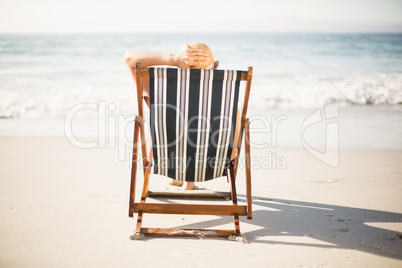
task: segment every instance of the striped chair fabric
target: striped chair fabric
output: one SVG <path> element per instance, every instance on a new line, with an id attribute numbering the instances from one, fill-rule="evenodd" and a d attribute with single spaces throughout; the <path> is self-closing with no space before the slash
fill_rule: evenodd
<path id="1" fill-rule="evenodd" d="M 153 151 L 153 167 L 154 173 L 172 178 L 181 181 L 205 181 L 224 176 L 229 165 L 232 150 L 235 131 L 237 106 L 238 102 L 241 71 L 202 69 L 155 68 L 149 68 L 150 92 L 150 120 Z"/>

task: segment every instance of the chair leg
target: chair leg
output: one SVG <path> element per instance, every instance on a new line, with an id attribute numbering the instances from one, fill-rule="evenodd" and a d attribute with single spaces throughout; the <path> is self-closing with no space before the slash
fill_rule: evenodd
<path id="1" fill-rule="evenodd" d="M 135 119 L 134 131 L 133 146 L 132 164 L 131 171 L 130 193 L 129 200 L 129 217 L 133 217 L 134 209 L 135 196 L 136 180 L 137 170 L 138 150 L 139 130 L 140 125 L 138 115 Z"/>
<path id="2" fill-rule="evenodd" d="M 150 149 L 149 155 L 149 159 L 147 160 L 147 164 L 144 169 L 144 181 L 143 186 L 140 203 L 145 203 L 146 199 L 147 195 L 148 197 L 149 181 L 149 176 L 150 174 L 152 161 L 153 155 L 152 146 Z M 143 212 L 139 212 L 138 214 L 136 228 L 136 232 L 139 233 L 141 232 L 141 228 L 143 215 Z"/>
<path id="3" fill-rule="evenodd" d="M 249 120 L 247 117 L 245 124 L 245 159 L 246 182 L 246 193 L 247 213 L 247 219 L 252 219 L 252 199 L 251 178 L 251 169 L 250 148 L 250 141 L 249 124 Z"/>
<path id="4" fill-rule="evenodd" d="M 231 191 L 231 196 L 233 204 L 237 204 L 237 195 L 235 183 L 235 178 L 233 165 L 232 164 L 229 168 L 230 175 Z"/>
<path id="5" fill-rule="evenodd" d="M 139 212 L 137 216 L 137 222 L 136 226 L 135 233 L 140 233 L 141 231 L 142 221 L 142 217 L 143 213 L 141 212 Z"/>
<path id="6" fill-rule="evenodd" d="M 237 195 L 235 183 L 235 178 L 234 167 L 232 164 L 229 168 L 230 173 L 231 191 L 232 201 L 233 205 L 237 205 Z M 233 217 L 235 228 L 236 235 L 239 236 L 241 235 L 240 228 L 240 226 L 239 215 L 234 214 Z"/>
<path id="7" fill-rule="evenodd" d="M 237 174 L 237 172 L 240 156 L 241 150 L 241 146 L 243 138 L 244 130 L 244 126 L 241 126 L 240 132 L 239 133 L 238 140 L 236 146 L 237 144 L 237 156 L 239 156 L 235 158 L 234 169 L 234 173 Z"/>

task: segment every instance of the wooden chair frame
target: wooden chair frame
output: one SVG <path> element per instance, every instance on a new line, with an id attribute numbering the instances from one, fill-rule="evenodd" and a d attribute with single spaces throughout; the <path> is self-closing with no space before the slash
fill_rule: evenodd
<path id="1" fill-rule="evenodd" d="M 252 67 L 248 67 L 248 71 L 242 71 L 241 81 L 247 81 L 240 120 L 240 130 L 235 134 L 235 138 L 231 162 L 229 169 L 231 188 L 230 196 L 231 194 L 232 205 L 215 205 L 185 204 L 145 203 L 149 190 L 149 177 L 151 170 L 153 156 L 152 145 L 147 155 L 145 138 L 143 100 L 144 100 L 143 91 L 142 78 L 149 78 L 148 68 L 141 68 L 139 62 L 136 65 L 136 78 L 138 109 L 139 115 L 135 117 L 131 178 L 129 201 L 129 217 L 133 217 L 134 212 L 138 214 L 135 234 L 149 236 L 176 237 L 201 236 L 206 237 L 218 237 L 241 236 L 240 229 L 239 216 L 247 216 L 247 219 L 252 219 L 252 206 L 251 181 L 249 120 L 246 116 L 251 86 L 252 76 Z M 234 222 L 234 230 L 202 229 L 160 228 L 142 228 L 143 213 L 172 214 L 211 215 L 233 216 Z M 243 135 L 245 139 L 246 201 L 246 205 L 238 205 L 235 182 Z M 138 158 L 138 150 L 141 146 L 142 154 L 142 160 L 144 179 L 140 202 L 135 202 L 136 181 Z M 141 137 L 141 143 L 138 142 Z"/>

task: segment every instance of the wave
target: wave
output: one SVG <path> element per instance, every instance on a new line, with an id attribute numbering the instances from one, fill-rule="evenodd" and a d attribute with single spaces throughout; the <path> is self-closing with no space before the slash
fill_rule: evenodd
<path id="1" fill-rule="evenodd" d="M 211 34 L 195 35 L 126 34 L 122 35 L 0 35 L 0 118 L 26 118 L 63 117 L 73 107 L 82 103 L 113 103 L 116 107 L 115 113 L 130 115 L 136 112 L 136 96 L 134 83 L 124 63 L 123 55 L 126 50 L 143 50 L 169 52 L 176 52 L 183 43 L 200 38 L 212 48 L 214 55 L 221 63 L 221 68 L 232 69 L 243 69 L 247 66 L 254 66 L 254 73 L 250 107 L 273 108 L 285 109 L 292 108 L 311 108 L 322 107 L 329 102 L 337 100 L 340 106 L 363 105 L 396 105 L 402 103 L 402 34 L 396 34 L 273 34 L 242 34 Z M 96 112 L 88 108 L 76 114 L 76 116 L 91 116 Z"/>
<path id="2" fill-rule="evenodd" d="M 342 75 L 259 75 L 255 73 L 253 80 L 252 91 L 250 99 L 250 107 L 287 109 L 292 108 L 319 108 L 333 101 L 338 101 L 340 106 L 367 105 L 395 105 L 402 104 L 402 73 L 385 73 Z M 136 95 L 133 83 L 130 81 L 113 86 L 110 84 L 99 89 L 96 84 L 84 87 L 66 88 L 59 88 L 55 90 L 47 88 L 36 88 L 29 90 L 21 90 L 4 89 L 0 90 L 0 118 L 27 118 L 64 117 L 68 111 L 77 105 L 82 104 L 83 109 L 75 116 L 96 116 L 98 112 L 91 109 L 85 109 L 85 104 L 98 104 L 102 101 L 105 105 L 114 104 L 116 108 L 114 114 L 130 115 L 136 112 Z"/>
<path id="3" fill-rule="evenodd" d="M 31 119 L 36 118 L 63 117 L 70 111 L 80 105 L 81 110 L 74 113 L 74 116 L 80 117 L 91 116 L 98 116 L 99 110 L 93 109 L 93 104 L 100 106 L 99 103 L 104 103 L 105 105 L 114 104 L 114 110 L 116 114 L 133 114 L 136 109 L 136 100 L 135 96 L 131 90 L 118 90 L 114 88 L 110 90 L 111 93 L 100 92 L 93 89 L 84 91 L 80 90 L 50 91 L 40 92 L 42 91 L 22 91 L 0 90 L 0 118 L 27 118 Z"/>
<path id="4" fill-rule="evenodd" d="M 402 104 L 402 73 L 376 73 L 374 74 L 334 75 L 325 75 L 271 76 L 255 81 L 250 105 L 257 106 L 260 108 L 316 108 L 321 107 L 333 101 L 338 101 L 340 106 L 367 105 L 393 105 Z"/>

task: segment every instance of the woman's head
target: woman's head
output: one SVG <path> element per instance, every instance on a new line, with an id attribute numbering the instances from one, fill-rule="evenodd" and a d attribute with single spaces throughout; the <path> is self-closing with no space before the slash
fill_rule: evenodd
<path id="1" fill-rule="evenodd" d="M 182 46 L 182 50 L 184 51 L 189 48 L 196 48 L 201 50 L 208 56 L 209 60 L 208 59 L 205 65 L 196 66 L 198 67 L 196 68 L 205 69 L 215 69 L 218 67 L 219 63 L 219 61 L 218 60 L 214 60 L 214 58 L 211 50 L 206 44 L 197 42 L 189 42 L 191 43 L 187 43 Z"/>

